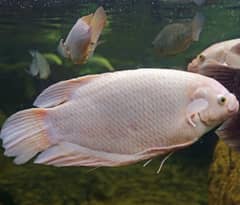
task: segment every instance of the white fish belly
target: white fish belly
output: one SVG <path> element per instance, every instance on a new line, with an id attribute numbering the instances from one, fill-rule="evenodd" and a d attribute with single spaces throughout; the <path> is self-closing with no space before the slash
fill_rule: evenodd
<path id="1" fill-rule="evenodd" d="M 52 134 L 60 141 L 65 141 L 73 143 L 95 150 L 114 153 L 129 154 L 140 152 L 153 147 L 165 147 L 179 144 L 187 142 L 193 139 L 192 127 L 187 124 L 186 117 L 186 108 L 190 100 L 187 95 L 188 87 L 195 80 L 182 76 L 182 73 L 171 73 L 170 75 L 166 72 L 159 72 L 155 70 L 149 71 L 146 74 L 144 70 L 138 73 L 134 72 L 124 72 L 102 77 L 88 84 L 83 87 L 79 88 L 77 97 L 59 106 L 50 110 L 49 121 L 52 126 Z"/>

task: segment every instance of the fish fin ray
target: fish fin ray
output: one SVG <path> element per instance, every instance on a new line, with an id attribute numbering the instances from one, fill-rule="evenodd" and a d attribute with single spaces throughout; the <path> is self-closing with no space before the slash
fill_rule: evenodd
<path id="1" fill-rule="evenodd" d="M 3 126 L 1 131 L 0 136 L 3 142 L 3 146 L 5 150 L 4 154 L 7 156 L 12 156 L 16 157 L 14 161 L 17 164 L 22 164 L 28 161 L 38 153 L 50 146 L 50 142 L 46 130 L 47 128 L 43 120 L 43 119 L 46 114 L 45 110 L 36 108 L 34 109 L 24 110 L 16 113 L 7 119 Z"/>
<path id="2" fill-rule="evenodd" d="M 63 103 L 69 100 L 73 97 L 75 92 L 79 86 L 82 86 L 88 83 L 92 80 L 98 76 L 99 75 L 90 75 L 86 76 L 72 79 L 71 80 L 61 81 L 49 87 L 42 92 L 36 99 L 33 104 L 34 106 L 39 107 L 45 108 L 54 107 Z"/>
<path id="3" fill-rule="evenodd" d="M 92 19 L 90 24 L 91 30 L 91 38 L 88 52 L 88 56 L 91 57 L 94 51 L 98 44 L 97 43 L 101 33 L 106 23 L 107 17 L 105 12 L 103 8 L 104 7 L 99 7 L 94 14 L 94 15 Z"/>
<path id="4" fill-rule="evenodd" d="M 90 25 L 92 19 L 94 14 L 92 13 L 86 16 L 81 17 L 82 20 L 89 25 Z"/>
<path id="5" fill-rule="evenodd" d="M 34 163 L 51 165 L 59 167 L 70 166 L 90 166 L 94 167 L 109 166 L 119 166 L 132 162 L 131 160 L 133 160 L 134 162 L 134 157 L 131 159 L 132 155 L 123 155 L 97 151 L 75 144 L 67 142 L 62 142 L 46 150 L 40 154 L 38 156 L 35 160 Z"/>
<path id="6" fill-rule="evenodd" d="M 174 152 L 175 151 L 171 152 L 168 154 L 163 158 L 157 171 L 157 173 L 158 175 L 161 171 L 164 164 Z"/>

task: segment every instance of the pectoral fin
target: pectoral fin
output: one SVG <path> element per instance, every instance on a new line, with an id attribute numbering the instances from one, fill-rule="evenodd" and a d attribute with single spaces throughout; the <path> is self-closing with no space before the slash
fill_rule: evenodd
<path id="1" fill-rule="evenodd" d="M 208 107 L 208 101 L 203 98 L 199 98 L 194 100 L 188 105 L 187 110 L 187 121 L 191 126 L 195 127 L 197 126 L 196 123 L 194 119 L 199 112 L 200 114 L 200 112 Z"/>

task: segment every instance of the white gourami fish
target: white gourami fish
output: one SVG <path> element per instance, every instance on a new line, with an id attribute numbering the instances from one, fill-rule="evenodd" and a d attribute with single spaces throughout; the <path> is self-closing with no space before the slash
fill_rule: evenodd
<path id="1" fill-rule="evenodd" d="M 92 56 L 94 51 L 95 50 L 98 43 L 98 40 L 103 29 L 106 23 L 106 14 L 103 8 L 104 7 L 99 7 L 94 14 L 91 14 L 83 17 L 79 19 L 78 20 L 69 33 L 65 41 L 61 39 L 58 47 L 58 51 L 63 57 L 71 59 L 74 63 L 78 64 L 82 64 L 86 62 L 88 58 Z"/>
<path id="2" fill-rule="evenodd" d="M 31 63 L 29 72 L 32 76 L 36 76 L 39 75 L 39 78 L 42 79 L 47 79 L 51 73 L 50 66 L 49 64 L 43 55 L 36 50 L 32 50 L 30 51 L 29 51 L 32 57 L 32 63 Z"/>
<path id="3" fill-rule="evenodd" d="M 130 164 L 144 159 L 148 159 L 158 155 L 168 153 L 192 144 L 204 134 L 227 119 L 238 111 L 239 105 L 235 97 L 219 83 L 213 79 L 197 74 L 181 71 L 165 69 L 139 69 L 87 76 L 60 82 L 49 87 L 38 96 L 34 103 L 38 108 L 23 110 L 9 117 L 2 128 L 0 136 L 3 141 L 6 156 L 15 156 L 15 164 L 23 164 L 40 152 L 34 162 L 57 166 L 117 166 Z"/>
<path id="4" fill-rule="evenodd" d="M 229 40 L 221 42 L 216 43 L 212 45 L 200 53 L 188 66 L 188 70 L 192 72 L 199 72 L 201 68 L 202 72 L 204 72 L 204 68 L 208 66 L 209 65 L 217 65 L 228 66 L 231 68 L 240 69 L 240 39 L 231 39 L 233 40 Z"/>
<path id="5" fill-rule="evenodd" d="M 232 39 L 234 40 L 229 40 L 217 43 L 214 44 L 200 53 L 188 66 L 188 71 L 198 73 L 206 76 L 211 77 L 217 80 L 227 88 L 231 92 L 235 94 L 240 101 L 240 39 Z"/>

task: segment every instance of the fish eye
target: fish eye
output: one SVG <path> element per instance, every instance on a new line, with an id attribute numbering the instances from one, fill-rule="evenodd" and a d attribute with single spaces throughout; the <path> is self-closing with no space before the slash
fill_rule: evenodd
<path id="1" fill-rule="evenodd" d="M 205 59 L 205 56 L 202 54 L 201 55 L 200 53 L 199 58 L 202 63 Z"/>
<path id="2" fill-rule="evenodd" d="M 218 98 L 218 102 L 220 105 L 224 105 L 225 104 L 227 99 L 226 98 L 225 96 L 221 95 L 219 95 Z"/>

